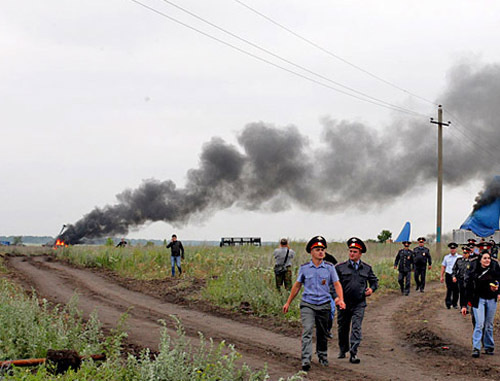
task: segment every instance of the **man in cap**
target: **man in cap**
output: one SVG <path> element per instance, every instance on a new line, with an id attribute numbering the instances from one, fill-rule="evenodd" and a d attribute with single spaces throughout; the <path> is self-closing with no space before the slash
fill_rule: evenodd
<path id="1" fill-rule="evenodd" d="M 449 310 L 453 305 L 453 308 L 458 309 L 458 304 L 459 291 L 457 283 L 454 283 L 452 274 L 454 265 L 458 258 L 460 258 L 463 256 L 457 254 L 457 249 L 458 245 L 454 242 L 450 242 L 448 246 L 451 252 L 443 258 L 441 270 L 441 275 L 440 279 L 441 283 L 446 281 L 446 285 L 447 291 L 445 301 L 446 306 Z"/>
<path id="2" fill-rule="evenodd" d="M 472 238 L 469 238 L 467 241 L 469 245 L 473 245 L 474 247 L 473 251 L 471 255 L 471 257 L 474 257 L 479 256 L 480 251 L 479 247 L 476 242 L 477 242 L 476 239 Z"/>
<path id="3" fill-rule="evenodd" d="M 432 261 L 429 249 L 424 246 L 426 241 L 425 237 L 420 237 L 416 240 L 418 241 L 418 246 L 413 249 L 414 274 L 416 285 L 416 291 L 424 292 L 426 281 L 426 270 L 432 268 Z"/>
<path id="4" fill-rule="evenodd" d="M 462 257 L 457 259 L 453 267 L 452 272 L 452 281 L 458 285 L 459 295 L 459 300 L 460 306 L 466 305 L 466 297 L 465 293 L 466 291 L 466 287 L 465 283 L 466 275 L 470 268 L 470 261 L 469 256 L 472 250 L 467 246 L 463 246 L 462 249 L 463 253 Z"/>
<path id="5" fill-rule="evenodd" d="M 362 254 L 366 252 L 366 247 L 363 241 L 359 238 L 353 237 L 346 242 L 349 249 L 349 260 L 338 264 L 336 268 L 344 294 L 344 299 L 347 307 L 343 310 L 339 310 L 337 317 L 339 346 L 340 350 L 338 358 L 345 358 L 347 352 L 350 352 L 350 362 L 354 364 L 360 363 L 360 359 L 357 356 L 358 348 L 362 338 L 362 332 L 361 328 L 366 305 L 366 297 L 369 297 L 378 287 L 378 280 L 372 270 L 371 266 L 361 261 Z"/>
<path id="6" fill-rule="evenodd" d="M 274 267 L 276 286 L 279 291 L 283 284 L 286 290 L 290 291 L 292 286 L 292 281 L 291 262 L 295 255 L 295 252 L 289 248 L 288 240 L 285 238 L 280 239 L 280 247 L 274 250 L 273 254 L 275 261 L 275 267 Z"/>
<path id="7" fill-rule="evenodd" d="M 408 296 L 410 292 L 411 282 L 411 273 L 414 269 L 413 252 L 409 249 L 410 243 L 409 241 L 402 241 L 404 248 L 399 250 L 396 256 L 394 263 L 394 269 L 398 269 L 399 272 L 398 277 L 398 282 L 400 286 L 401 292 L 403 295 Z"/>
<path id="8" fill-rule="evenodd" d="M 306 251 L 311 254 L 311 261 L 301 266 L 299 272 L 297 279 L 293 286 L 287 301 L 283 307 L 283 313 L 287 313 L 291 303 L 298 293 L 304 284 L 304 290 L 300 304 L 301 320 L 303 325 L 301 359 L 303 371 L 307 371 L 311 368 L 312 350 L 312 337 L 314 325 L 316 327 L 316 352 L 321 366 L 328 366 L 327 351 L 328 347 L 327 332 L 328 317 L 331 311 L 330 292 L 330 286 L 333 285 L 337 296 L 335 302 L 341 310 L 345 308 L 345 304 L 343 298 L 343 291 L 335 267 L 331 264 L 324 261 L 325 251 L 327 247 L 326 240 L 321 236 L 315 236 L 306 244 Z"/>

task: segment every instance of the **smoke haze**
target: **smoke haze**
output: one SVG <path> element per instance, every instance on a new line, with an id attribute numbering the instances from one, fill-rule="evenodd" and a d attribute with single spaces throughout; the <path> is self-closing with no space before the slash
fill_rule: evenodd
<path id="1" fill-rule="evenodd" d="M 435 181 L 437 171 L 436 156 L 436 127 L 424 119 L 400 119 L 385 127 L 381 132 L 366 124 L 326 117 L 321 120 L 324 129 L 320 141 L 303 133 L 295 125 L 281 128 L 262 122 L 248 123 L 237 137 L 238 146 L 230 145 L 220 138 L 214 138 L 202 147 L 199 168 L 188 170 L 185 188 L 177 188 L 173 181 L 146 180 L 135 190 L 126 190 L 117 196 L 118 204 L 101 208 L 97 207 L 74 224 L 69 226 L 60 237 L 70 244 L 80 243 L 82 239 L 126 234 L 130 228 L 154 221 L 163 221 L 178 226 L 208 217 L 219 210 L 235 206 L 248 210 L 281 211 L 294 205 L 305 210 L 339 211 L 348 207 L 371 208 L 382 205 Z M 461 123 L 460 128 L 486 147 L 487 152 L 481 152 L 465 137 L 454 131 L 454 124 L 444 131 L 444 183 L 455 187 L 471 179 L 492 178 L 498 168 L 499 156 L 493 144 L 500 142 L 500 128 L 496 125 L 500 119 L 500 111 L 497 100 L 500 93 L 500 65 L 489 65 L 476 69 L 464 64 L 453 69 L 450 74 L 449 87 L 440 101 Z"/>

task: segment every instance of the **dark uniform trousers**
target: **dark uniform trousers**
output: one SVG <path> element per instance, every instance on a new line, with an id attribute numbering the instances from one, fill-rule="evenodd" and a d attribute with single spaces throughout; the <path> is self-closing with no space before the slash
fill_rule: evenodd
<path id="1" fill-rule="evenodd" d="M 356 355 L 362 338 L 361 330 L 366 304 L 364 303 L 359 303 L 352 306 L 348 306 L 343 310 L 339 309 L 337 317 L 339 347 L 341 352 L 344 353 L 351 352 L 351 354 Z"/>
<path id="2" fill-rule="evenodd" d="M 410 281 L 411 277 L 411 272 L 409 271 L 400 271 L 398 275 L 398 282 L 400 286 L 401 290 L 401 292 L 407 295 L 410 293 L 410 289 L 411 285 Z"/>
<path id="3" fill-rule="evenodd" d="M 462 306 L 466 305 L 467 304 L 466 297 L 466 290 L 465 281 L 462 279 L 457 279 L 457 283 L 459 292 L 459 301 L 460 299 L 459 305 Z"/>
<path id="4" fill-rule="evenodd" d="M 415 281 L 417 290 L 421 290 L 423 291 L 425 287 L 426 275 L 426 266 L 422 267 L 419 267 L 415 266 L 414 272 Z"/>
<path id="5" fill-rule="evenodd" d="M 445 303 L 448 308 L 452 306 L 457 306 L 459 295 L 459 289 L 458 284 L 453 282 L 453 278 L 451 274 L 447 273 L 445 273 L 445 279 L 447 290 L 446 294 Z"/>

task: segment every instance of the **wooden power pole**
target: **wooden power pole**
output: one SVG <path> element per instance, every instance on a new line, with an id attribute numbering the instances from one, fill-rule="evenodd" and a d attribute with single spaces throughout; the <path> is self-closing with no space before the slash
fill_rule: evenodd
<path id="1" fill-rule="evenodd" d="M 442 225 L 442 205 L 443 171 L 443 144 L 442 140 L 443 134 L 443 126 L 449 126 L 452 122 L 443 123 L 443 112 L 442 107 L 440 104 L 438 107 L 438 119 L 437 123 L 432 117 L 430 122 L 438 125 L 438 167 L 437 190 L 437 209 L 436 232 L 436 260 L 440 260 L 442 251 L 441 243 Z"/>

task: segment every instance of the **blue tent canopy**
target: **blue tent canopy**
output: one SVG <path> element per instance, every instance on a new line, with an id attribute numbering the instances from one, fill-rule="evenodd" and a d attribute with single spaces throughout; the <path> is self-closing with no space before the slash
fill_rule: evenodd
<path id="1" fill-rule="evenodd" d="M 472 213 L 469 216 L 461 226 L 460 229 L 470 230 L 478 236 L 481 237 L 485 237 L 493 235 L 497 229 L 499 231 L 500 207 L 500 199 L 496 198 L 492 203 L 485 205 Z M 494 182 L 500 182 L 500 176 L 495 176 Z M 486 197 L 488 193 L 488 188 L 485 192 L 484 197 Z"/>
<path id="2" fill-rule="evenodd" d="M 401 231 L 399 235 L 394 242 L 397 242 L 410 241 L 410 236 L 411 226 L 410 222 L 406 222 L 406 223 Z"/>

